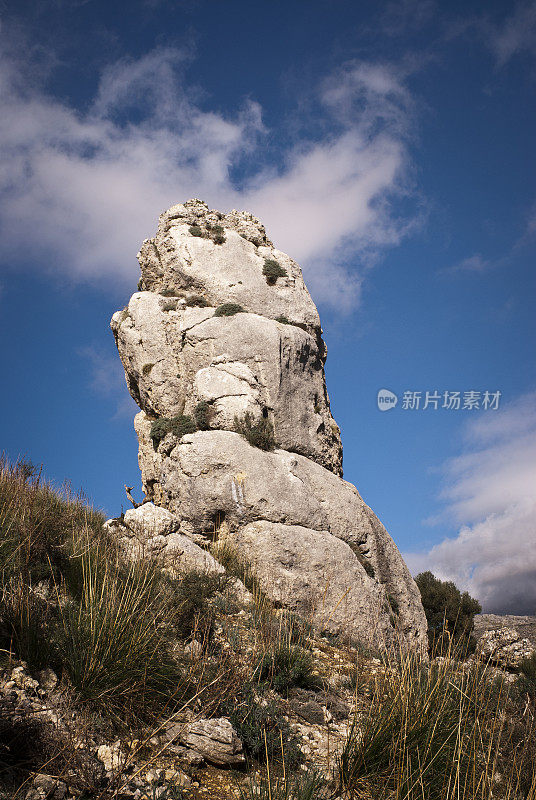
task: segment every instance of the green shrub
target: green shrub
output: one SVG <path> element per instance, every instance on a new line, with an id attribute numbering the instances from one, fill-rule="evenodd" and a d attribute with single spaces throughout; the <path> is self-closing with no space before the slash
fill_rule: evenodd
<path id="1" fill-rule="evenodd" d="M 210 306 L 208 302 L 203 296 L 195 294 L 190 294 L 186 299 L 186 305 L 190 307 L 205 307 Z"/>
<path id="2" fill-rule="evenodd" d="M 415 580 L 420 591 L 423 606 L 428 624 L 428 635 L 430 648 L 435 652 L 440 653 L 449 647 L 449 637 L 455 642 L 459 642 L 466 650 L 474 650 L 475 643 L 472 634 L 475 614 L 481 613 L 480 603 L 466 592 L 461 593 L 454 583 L 449 581 L 442 581 L 434 576 L 431 572 L 427 571 L 416 576 Z"/>
<path id="3" fill-rule="evenodd" d="M 276 318 L 276 321 L 282 324 L 289 325 L 293 324 L 291 322 L 286 316 L 282 315 Z"/>
<path id="4" fill-rule="evenodd" d="M 275 260 L 271 259 L 265 259 L 263 269 L 263 274 L 266 278 L 268 284 L 274 285 L 279 277 L 286 277 L 288 274 L 286 270 Z"/>
<path id="5" fill-rule="evenodd" d="M 242 418 L 235 417 L 234 422 L 235 431 L 244 436 L 251 445 L 263 450 L 270 451 L 275 448 L 275 441 L 273 425 L 267 418 L 260 417 L 256 422 L 250 413 L 246 412 Z"/>
<path id="6" fill-rule="evenodd" d="M 210 430 L 211 406 L 205 401 L 201 401 L 195 406 L 194 413 L 194 418 L 198 430 Z"/>
<path id="7" fill-rule="evenodd" d="M 243 307 L 236 303 L 229 302 L 231 303 L 224 303 L 217 307 L 213 315 L 217 317 L 226 316 L 232 316 L 238 313 L 244 312 Z"/>
<path id="8" fill-rule="evenodd" d="M 197 638 L 204 640 L 208 639 L 212 630 L 215 610 L 212 603 L 217 595 L 223 595 L 233 581 L 229 575 L 195 569 L 191 569 L 182 573 L 171 581 L 168 588 L 170 595 L 169 604 L 173 614 L 172 623 L 180 638 L 186 638 L 195 632 Z"/>
<path id="9" fill-rule="evenodd" d="M 189 231 L 192 236 L 197 237 L 201 237 L 203 236 L 203 232 L 200 226 L 197 225 L 193 225 L 189 227 Z"/>
<path id="10" fill-rule="evenodd" d="M 399 612 L 399 604 L 395 597 L 392 594 L 388 593 L 387 595 L 387 599 L 392 610 L 394 614 L 398 614 Z"/>
<path id="11" fill-rule="evenodd" d="M 325 800 L 326 796 L 325 781 L 314 769 L 309 768 L 304 772 L 279 778 L 268 775 L 256 778 L 250 777 L 246 786 L 237 786 L 237 800 Z"/>
<path id="12" fill-rule="evenodd" d="M 179 297 L 180 295 L 177 291 L 177 290 L 170 288 L 165 288 L 160 291 L 161 295 L 165 297 Z"/>
<path id="13" fill-rule="evenodd" d="M 259 669 L 259 680 L 268 680 L 275 690 L 281 694 L 293 686 L 307 687 L 312 683 L 313 660 L 310 652 L 298 646 L 285 641 L 283 636 L 283 640 L 276 644 L 275 648 L 265 654 L 261 661 Z"/>
<path id="14" fill-rule="evenodd" d="M 249 686 L 234 698 L 223 702 L 220 708 L 220 713 L 228 716 L 242 742 L 247 755 L 259 761 L 265 762 L 267 756 L 269 762 L 280 761 L 283 756 L 286 766 L 291 769 L 296 767 L 304 760 L 297 737 L 293 734 L 280 706 L 275 700 L 263 700 L 256 697 L 253 687 Z M 284 744 L 283 754 L 281 748 L 281 739 Z"/>
<path id="15" fill-rule="evenodd" d="M 224 232 L 224 228 L 220 225 L 213 225 L 210 229 L 210 236 L 212 240 L 215 244 L 221 244 L 225 243 L 226 239 Z"/>
<path id="16" fill-rule="evenodd" d="M 197 430 L 194 422 L 190 416 L 184 415 L 178 415 L 172 418 L 167 418 L 163 417 L 153 421 L 150 430 L 150 438 L 152 439 L 154 449 L 156 450 L 161 440 L 170 432 L 179 439 L 186 434 L 193 433 Z"/>

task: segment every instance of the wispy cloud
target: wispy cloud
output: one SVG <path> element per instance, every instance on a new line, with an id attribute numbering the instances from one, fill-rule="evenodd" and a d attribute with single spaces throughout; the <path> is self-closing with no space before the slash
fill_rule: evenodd
<path id="1" fill-rule="evenodd" d="M 386 4 L 380 19 L 380 23 L 382 32 L 389 36 L 395 37 L 406 35 L 410 32 L 419 30 L 432 21 L 438 10 L 435 0 L 398 0 L 395 2 L 391 1 Z"/>
<path id="2" fill-rule="evenodd" d="M 0 236 L 3 249 L 13 263 L 36 263 L 78 280 L 111 280 L 133 285 L 138 271 L 134 256 L 139 243 L 154 231 L 157 215 L 170 205 L 195 195 L 224 210 L 234 207 L 248 209 L 262 218 L 279 247 L 303 262 L 307 279 L 318 299 L 348 309 L 358 303 L 362 274 L 345 268 L 348 253 L 360 255 L 364 264 L 372 263 L 385 248 L 398 242 L 415 223 L 415 216 L 398 216 L 395 201 L 411 192 L 409 142 L 414 113 L 410 96 L 391 66 L 353 62 L 314 89 L 317 136 L 291 143 L 273 166 L 265 164 L 265 145 L 275 133 L 265 128 L 259 103 L 246 98 L 234 113 L 207 110 L 207 98 L 184 78 L 192 53 L 174 48 L 159 48 L 136 60 L 123 60 L 104 69 L 95 98 L 84 113 L 37 88 L 32 72 L 23 72 L 17 56 L 6 53 L 0 61 L 0 95 L 3 111 L 0 126 L 0 194 L 4 208 Z M 232 176 L 239 173 L 245 175 L 238 184 Z"/>
<path id="3" fill-rule="evenodd" d="M 523 396 L 499 412 L 489 412 L 469 425 L 464 453 L 445 464 L 442 498 L 446 505 L 444 513 L 460 526 L 456 537 L 446 539 L 426 553 L 408 554 L 406 558 L 414 573 L 428 568 L 442 578 L 451 580 L 480 599 L 486 610 L 502 613 L 536 613 L 536 498 L 534 488 L 536 484 L 536 391 Z"/>
<path id="4" fill-rule="evenodd" d="M 494 53 L 499 66 L 506 64 L 513 56 L 526 51 L 536 56 L 536 2 L 521 2 L 516 5 L 511 15 L 506 19 L 502 25 L 494 25 L 489 22 L 486 26 L 487 42 Z"/>
<path id="5" fill-rule="evenodd" d="M 481 254 L 477 253 L 460 261 L 453 265 L 441 271 L 444 273 L 483 273 L 488 271 L 498 264 L 497 262 L 489 259 L 485 259 Z"/>
<path id="6" fill-rule="evenodd" d="M 79 350 L 78 355 L 88 363 L 88 386 L 95 394 L 107 399 L 112 403 L 114 410 L 112 419 L 125 418 L 131 420 L 134 414 L 139 410 L 129 393 L 125 391 L 125 375 L 121 364 L 116 355 L 105 352 L 102 348 L 87 346 Z"/>

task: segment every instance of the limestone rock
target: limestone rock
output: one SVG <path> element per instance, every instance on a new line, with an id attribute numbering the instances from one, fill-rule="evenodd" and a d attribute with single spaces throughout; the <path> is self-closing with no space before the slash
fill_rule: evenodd
<path id="1" fill-rule="evenodd" d="M 277 603 L 283 605 L 313 621 L 319 630 L 337 634 L 344 633 L 359 641 L 367 641 L 377 648 L 393 643 L 396 634 L 389 613 L 389 606 L 384 587 L 366 573 L 349 545 L 324 531 L 315 531 L 298 526 L 258 521 L 242 526 L 231 540 L 253 565 L 256 574 L 260 580 L 262 590 Z"/>
<path id="2" fill-rule="evenodd" d="M 135 509 L 131 509 L 125 512 L 123 522 L 109 521 L 107 526 L 113 525 L 128 555 L 135 560 L 148 556 L 159 557 L 165 566 L 172 567 L 175 572 L 193 569 L 201 571 L 223 573 L 224 569 L 209 553 L 186 536 L 178 532 L 179 520 L 166 509 L 150 503 L 145 503 Z"/>
<path id="3" fill-rule="evenodd" d="M 326 354 L 317 311 L 305 286 L 299 265 L 274 247 L 260 221 L 245 212 L 219 213 L 197 199 L 173 207 L 161 215 L 157 235 L 143 243 L 139 255 L 142 278 L 126 309 L 115 314 L 111 323 L 131 394 L 142 410 L 135 418 L 144 491 L 151 502 L 124 516 L 126 525 L 120 533 L 133 546 L 159 557 L 174 544 L 187 555 L 187 545 L 227 537 L 253 564 L 264 589 L 276 602 L 305 613 L 310 609 L 318 627 L 349 634 L 378 647 L 386 647 L 396 639 L 426 650 L 426 621 L 419 592 L 393 540 L 353 486 L 342 479 L 342 452 L 339 430 L 331 415 L 324 374 Z M 274 451 L 257 449 L 236 431 L 235 419 L 247 413 L 253 425 L 264 419 L 273 425 L 276 445 Z M 181 434 L 167 422 L 160 425 L 161 436 L 153 436 L 155 419 L 189 416 L 194 433 Z"/>
<path id="4" fill-rule="evenodd" d="M 246 762 L 243 754 L 242 743 L 239 738 L 229 720 L 225 718 L 218 719 L 201 719 L 192 723 L 181 733 L 180 738 L 181 743 L 196 752 L 208 762 L 220 766 L 235 766 Z"/>
<path id="5" fill-rule="evenodd" d="M 484 633 L 478 642 L 477 649 L 477 656 L 482 660 L 491 663 L 500 668 L 508 670 L 518 670 L 522 661 L 531 656 L 535 649 L 528 639 L 524 638 L 513 628 L 502 627 L 495 630 L 490 630 Z"/>
<path id="6" fill-rule="evenodd" d="M 124 526 L 128 528 L 145 540 L 158 536 L 166 536 L 178 530 L 179 526 L 179 520 L 170 513 L 167 509 L 156 506 L 152 503 L 145 503 L 137 508 L 127 510 L 124 515 Z"/>
<path id="7" fill-rule="evenodd" d="M 331 415 L 324 377 L 325 346 L 319 334 L 314 336 L 297 326 L 275 321 L 256 314 L 241 313 L 228 317 L 213 316 L 215 309 L 178 306 L 177 310 L 167 310 L 167 299 L 151 292 L 140 292 L 133 295 L 125 311 L 116 313 L 111 321 L 132 396 L 145 412 L 155 417 L 172 417 L 179 414 L 193 415 L 198 402 L 208 403 L 210 428 L 233 430 L 235 418 L 249 412 L 255 419 L 267 414 L 274 425 L 276 441 L 282 448 L 305 455 L 339 474 L 342 470 L 342 449 L 339 430 Z"/>
<path id="8" fill-rule="evenodd" d="M 290 257 L 275 248 L 262 232 L 262 227 L 252 215 L 243 216 L 233 211 L 228 217 L 208 210 L 206 204 L 198 202 L 175 206 L 161 216 L 158 231 L 155 237 L 144 242 L 138 255 L 142 273 L 140 288 L 154 292 L 175 292 L 178 296 L 198 293 L 213 307 L 229 302 L 237 303 L 247 311 L 274 319 L 284 316 L 313 330 L 319 329 L 320 322 L 317 310 L 305 286 L 300 268 Z M 190 230 L 192 225 L 200 226 L 204 234 L 208 223 L 222 225 L 226 240 L 224 245 L 215 244 L 209 236 L 193 236 Z M 275 259 L 288 274 L 278 279 L 275 285 L 269 285 L 263 273 L 265 259 Z"/>
<path id="9" fill-rule="evenodd" d="M 268 453 L 253 447 L 239 434 L 223 431 L 206 431 L 184 436 L 180 441 L 164 438 L 156 452 L 147 437 L 148 423 L 141 413 L 135 420 L 140 446 L 140 462 L 145 491 L 157 490 L 158 502 L 171 509 L 181 521 L 181 530 L 188 535 L 213 534 L 217 522 L 224 519 L 228 528 L 235 533 L 239 547 L 244 546 L 256 564 L 269 595 L 283 603 L 283 593 L 268 578 L 277 561 L 277 553 L 267 554 L 266 532 L 270 530 L 275 548 L 299 543 L 299 536 L 310 535 L 318 544 L 324 535 L 326 571 L 334 581 L 341 580 L 330 596 L 335 606 L 354 580 L 356 585 L 331 619 L 331 628 L 347 629 L 357 635 L 358 629 L 368 643 L 381 641 L 380 631 L 391 642 L 394 628 L 385 600 L 389 594 L 398 604 L 397 626 L 408 640 L 423 646 L 426 638 L 426 622 L 420 601 L 420 594 L 396 546 L 383 526 L 360 496 L 355 487 L 309 459 L 281 450 Z M 294 551 L 296 583 L 286 603 L 298 603 L 303 607 L 315 593 L 323 594 L 326 581 L 312 567 L 308 567 Z M 300 569 L 308 572 L 306 583 L 300 584 Z M 260 523 L 255 528 L 257 536 L 251 536 L 250 523 Z M 293 534 L 295 525 L 301 529 L 297 538 Z M 301 595 L 295 594 L 301 584 Z"/>

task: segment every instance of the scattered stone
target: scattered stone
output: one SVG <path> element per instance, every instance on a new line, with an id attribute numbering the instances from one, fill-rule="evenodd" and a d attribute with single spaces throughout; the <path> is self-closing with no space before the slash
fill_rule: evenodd
<path id="1" fill-rule="evenodd" d="M 117 771 L 122 768 L 125 762 L 125 756 L 122 750 L 120 741 L 116 741 L 113 745 L 104 744 L 98 747 L 97 752 L 97 757 L 103 764 L 106 772 L 112 772 Z"/>
<path id="2" fill-rule="evenodd" d="M 67 794 L 67 785 L 61 780 L 45 774 L 37 774 L 34 779 L 32 786 L 26 795 L 26 800 L 63 800 Z"/>
<path id="3" fill-rule="evenodd" d="M 54 671 L 49 668 L 45 668 L 37 673 L 36 677 L 39 684 L 41 688 L 47 692 L 51 691 L 56 688 L 58 682 L 58 678 Z"/>
<path id="4" fill-rule="evenodd" d="M 220 766 L 234 766 L 245 763 L 243 752 L 242 743 L 228 719 L 224 718 L 217 719 L 201 719 L 188 725 L 180 735 L 180 742 L 200 754 L 207 762 Z"/>

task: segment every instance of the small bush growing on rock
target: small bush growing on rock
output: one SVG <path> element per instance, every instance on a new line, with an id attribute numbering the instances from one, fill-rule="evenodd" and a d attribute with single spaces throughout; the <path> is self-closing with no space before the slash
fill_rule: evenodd
<path id="1" fill-rule="evenodd" d="M 224 593 L 232 581 L 231 577 L 225 573 L 209 572 L 197 569 L 191 569 L 184 572 L 170 583 L 170 590 L 171 594 L 170 605 L 173 609 L 173 627 L 181 638 L 186 638 L 195 632 L 197 638 L 203 641 L 207 640 L 211 633 L 214 619 L 215 610 L 212 604 L 215 597 Z"/>
<path id="2" fill-rule="evenodd" d="M 189 232 L 192 236 L 197 237 L 201 237 L 203 236 L 203 232 L 200 226 L 196 225 L 193 225 L 189 227 Z"/>
<path id="3" fill-rule="evenodd" d="M 165 288 L 160 291 L 161 295 L 165 297 L 178 297 L 180 296 L 176 290 L 171 288 Z"/>
<path id="4" fill-rule="evenodd" d="M 313 661 L 311 653 L 301 647 L 282 640 L 274 649 L 264 655 L 261 661 L 259 672 L 259 680 L 268 680 L 277 693 L 283 693 L 293 686 L 305 687 L 311 685 L 312 681 Z"/>
<path id="5" fill-rule="evenodd" d="M 209 430 L 210 428 L 211 406 L 205 401 L 201 401 L 195 406 L 194 413 L 194 417 L 198 430 Z"/>
<path id="6" fill-rule="evenodd" d="M 282 315 L 276 318 L 276 321 L 282 324 L 289 325 L 293 324 L 291 322 L 286 316 Z"/>
<path id="7" fill-rule="evenodd" d="M 283 268 L 275 259 L 265 259 L 263 269 L 263 274 L 266 278 L 268 285 L 274 285 L 279 277 L 286 277 L 288 274 L 285 268 Z"/>
<path id="8" fill-rule="evenodd" d="M 232 302 L 222 304 L 216 308 L 214 316 L 218 317 L 227 316 L 232 316 L 238 313 L 245 312 L 242 306 L 236 303 L 230 303 Z"/>
<path id="9" fill-rule="evenodd" d="M 154 449 L 156 450 L 161 440 L 170 432 L 179 439 L 184 435 L 196 432 L 196 425 L 190 416 L 184 415 L 178 415 L 172 418 L 160 418 L 152 422 L 150 432 L 150 438 L 152 439 Z"/>
<path id="10" fill-rule="evenodd" d="M 297 737 L 293 734 L 281 707 L 276 700 L 265 700 L 257 697 L 253 688 L 249 686 L 244 689 L 241 694 L 232 701 L 223 702 L 220 712 L 228 716 L 243 744 L 245 752 L 250 756 L 262 762 L 268 757 L 269 761 L 281 761 L 281 739 L 286 744 L 283 755 L 287 768 L 291 769 L 297 767 L 303 760 Z"/>
<path id="11" fill-rule="evenodd" d="M 224 232 L 224 228 L 220 225 L 213 225 L 210 230 L 210 234 L 212 241 L 216 244 L 221 244 L 225 243 L 226 239 Z"/>
<path id="12" fill-rule="evenodd" d="M 251 445 L 266 451 L 272 451 L 275 447 L 275 441 L 273 425 L 267 418 L 262 417 L 255 421 L 252 415 L 247 411 L 242 418 L 235 417 L 234 423 L 235 431 L 243 435 Z"/>
<path id="13" fill-rule="evenodd" d="M 423 606 L 428 624 L 428 635 L 430 648 L 439 654 L 448 647 L 448 640 L 451 636 L 455 642 L 459 641 L 470 651 L 474 651 L 475 643 L 472 633 L 475 615 L 481 612 L 480 603 L 466 592 L 461 593 L 454 583 L 449 581 L 442 581 L 434 576 L 431 572 L 427 571 L 416 576 L 415 580 L 420 591 Z"/>
<path id="14" fill-rule="evenodd" d="M 203 296 L 195 294 L 190 294 L 186 299 L 186 306 L 193 307 L 207 307 L 209 304 L 207 300 Z"/>

